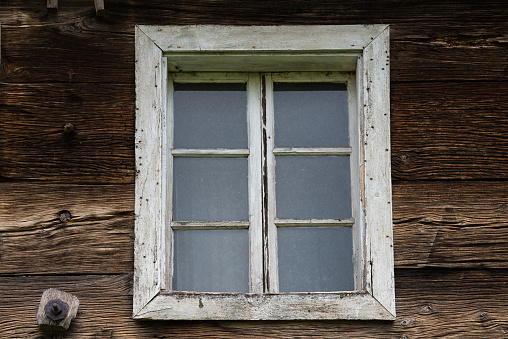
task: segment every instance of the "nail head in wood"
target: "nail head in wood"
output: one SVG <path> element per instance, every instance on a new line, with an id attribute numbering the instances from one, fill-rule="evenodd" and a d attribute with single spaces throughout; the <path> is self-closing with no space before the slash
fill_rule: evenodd
<path id="1" fill-rule="evenodd" d="M 69 123 L 68 123 L 64 125 L 63 129 L 65 134 L 68 135 L 70 135 L 75 132 L 74 131 L 75 129 L 73 124 Z"/>
<path id="2" fill-rule="evenodd" d="M 64 331 L 68 329 L 72 320 L 76 317 L 77 311 L 79 306 L 79 302 L 78 298 L 68 293 L 52 288 L 45 291 L 42 296 L 37 316 L 38 324 L 40 329 L 46 331 Z"/>

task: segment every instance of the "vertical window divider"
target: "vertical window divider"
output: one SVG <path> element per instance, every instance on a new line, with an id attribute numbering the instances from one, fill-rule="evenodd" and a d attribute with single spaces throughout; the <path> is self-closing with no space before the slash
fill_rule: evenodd
<path id="1" fill-rule="evenodd" d="M 262 74 L 262 105 L 264 129 L 265 129 L 263 144 L 265 148 L 264 151 L 266 168 L 265 172 L 266 180 L 265 190 L 268 192 L 264 195 L 265 201 L 264 207 L 266 215 L 264 227 L 265 254 L 264 258 L 265 264 L 265 293 L 279 293 L 277 246 L 277 226 L 275 225 L 276 213 L 275 174 L 274 138 L 274 114 L 273 91 L 273 83 L 271 74 Z"/>
<path id="2" fill-rule="evenodd" d="M 163 184 L 165 191 L 166 202 L 165 206 L 166 214 L 165 223 L 162 227 L 165 233 L 165 237 L 163 237 L 165 244 L 169 244 L 169 250 L 164 251 L 167 264 L 162 267 L 164 267 L 162 274 L 163 277 L 162 282 L 165 290 L 172 290 L 173 262 L 173 253 L 174 249 L 173 240 L 173 231 L 171 227 L 171 223 L 173 219 L 173 157 L 172 152 L 174 137 L 174 113 L 174 103 L 173 98 L 174 86 L 171 74 L 166 74 L 167 105 L 166 112 L 166 118 L 163 138 L 167 144 L 165 145 L 166 151 L 166 169 L 163 177 L 165 181 Z"/>
<path id="3" fill-rule="evenodd" d="M 262 234 L 263 214 L 263 179 L 261 170 L 262 168 L 262 144 L 261 105 L 261 80 L 259 74 L 251 73 L 248 78 L 247 85 L 247 107 L 249 154 L 248 176 L 249 180 L 249 260 L 249 292 L 259 294 L 264 293 L 263 286 L 263 238 Z"/>

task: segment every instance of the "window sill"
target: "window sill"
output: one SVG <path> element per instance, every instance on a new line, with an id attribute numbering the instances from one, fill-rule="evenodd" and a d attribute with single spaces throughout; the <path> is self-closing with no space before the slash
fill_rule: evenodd
<path id="1" fill-rule="evenodd" d="M 215 293 L 175 292 L 169 293 L 161 292 L 147 305 L 135 315 L 133 319 L 156 320 L 255 320 L 335 320 L 339 319 L 348 320 L 395 320 L 394 316 L 370 294 L 365 292 L 313 293 L 260 294 L 226 293 Z"/>

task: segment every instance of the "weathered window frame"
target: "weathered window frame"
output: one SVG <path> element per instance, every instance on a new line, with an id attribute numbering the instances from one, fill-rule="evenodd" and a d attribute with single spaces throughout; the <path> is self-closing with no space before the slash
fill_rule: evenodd
<path id="1" fill-rule="evenodd" d="M 135 261 L 133 315 L 135 319 L 289 320 L 294 319 L 368 319 L 393 320 L 395 316 L 395 296 L 394 291 L 389 122 L 389 27 L 385 25 L 356 26 L 136 26 L 136 146 Z M 250 72 L 327 71 L 355 72 L 360 141 L 359 150 L 359 177 L 361 196 L 360 230 L 356 242 L 361 243 L 360 274 L 360 281 L 358 291 L 339 293 L 246 293 L 196 293 L 170 292 L 167 269 L 170 258 L 167 203 L 171 193 L 166 173 L 170 173 L 168 158 L 167 129 L 171 124 L 168 108 L 168 71 L 179 72 Z"/>

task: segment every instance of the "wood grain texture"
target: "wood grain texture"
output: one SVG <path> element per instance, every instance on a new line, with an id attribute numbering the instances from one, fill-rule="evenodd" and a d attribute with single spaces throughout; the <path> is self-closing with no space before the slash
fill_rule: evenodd
<path id="1" fill-rule="evenodd" d="M 392 85 L 391 108 L 392 176 L 396 179 L 410 180 L 429 179 L 508 179 L 508 135 L 506 131 L 508 124 L 508 82 L 488 82 L 468 83 L 445 82 L 443 83 L 400 83 Z"/>
<path id="2" fill-rule="evenodd" d="M 46 9 L 35 0 L 24 2 L 24 6 L 8 1 L 0 10 L 0 19 L 3 25 L 1 81 L 16 82 L 99 82 L 134 83 L 134 25 L 139 24 L 157 25 L 212 24 L 230 25 L 333 24 L 390 24 L 393 32 L 391 48 L 392 62 L 392 81 L 495 80 L 508 80 L 506 69 L 508 63 L 506 25 L 508 18 L 506 1 L 491 1 L 483 3 L 468 1 L 418 1 L 409 3 L 402 1 L 362 1 L 353 3 L 332 1 L 311 2 L 293 1 L 254 2 L 245 0 L 230 1 L 227 7 L 216 1 L 182 1 L 162 3 L 158 1 L 108 1 L 106 17 L 97 17 L 89 1 L 69 1 L 60 7 L 57 15 L 46 13 Z"/>
<path id="3" fill-rule="evenodd" d="M 12 183 L 1 183 L 0 188 L 1 195 L 0 206 L 0 274 L 60 274 L 117 273 L 131 272 L 133 268 L 134 209 L 134 185 L 55 185 Z M 70 212 L 71 218 L 69 222 L 62 223 L 57 215 L 62 209 Z"/>
<path id="4" fill-rule="evenodd" d="M 364 233 L 365 249 L 363 267 L 365 277 L 364 287 L 391 313 L 395 316 L 395 297 L 393 272 L 394 262 L 393 252 L 392 191 L 390 157 L 390 73 L 389 29 L 388 27 L 364 49 L 359 70 L 362 74 L 359 87 L 360 91 L 357 105 L 362 113 L 359 121 L 360 139 L 360 165 L 358 169 L 350 169 L 360 171 L 358 181 L 361 188 L 362 204 L 363 211 L 359 214 L 365 229 Z"/>
<path id="5" fill-rule="evenodd" d="M 231 6 L 225 6 L 220 2 L 209 0 L 204 1 L 184 0 L 175 1 L 171 4 L 152 0 L 107 0 L 107 7 L 112 16 L 126 16 L 147 22 L 151 18 L 154 25 L 159 25 L 177 12 L 181 12 L 182 16 L 176 19 L 185 21 L 210 18 L 214 18 L 217 22 L 223 21 L 232 24 L 237 20 L 256 17 L 265 21 L 271 20 L 295 22 L 304 19 L 308 21 L 330 19 L 347 23 L 356 20 L 391 20 L 401 23 L 415 23 L 419 25 L 425 22 L 430 26 L 447 24 L 453 27 L 474 23 L 479 26 L 500 23 L 508 16 L 503 10 L 507 8 L 504 0 L 491 0 L 487 3 L 470 0 L 455 0 L 444 2 L 437 0 L 417 0 L 409 2 L 402 0 L 385 1 L 363 0 L 347 3 L 328 0 L 313 3 L 303 0 L 290 1 L 286 0 L 255 2 L 244 0 L 231 0 Z M 16 0 L 4 0 L 0 14 L 10 18 L 5 22 L 11 24 L 16 23 L 26 25 L 44 19 L 50 22 L 67 20 L 76 13 L 90 11 L 94 8 L 88 0 L 65 0 L 59 11 L 59 16 L 43 18 L 46 8 L 37 0 L 24 0 L 22 4 Z M 19 17 L 8 15 L 22 9 L 25 14 Z M 285 8 L 287 12 L 274 12 L 278 8 Z M 156 15 L 158 10 L 160 15 Z"/>
<path id="6" fill-rule="evenodd" d="M 506 34 L 508 3 L 504 0 L 414 0 L 362 0 L 353 2 L 288 0 L 276 1 L 233 0 L 228 2 L 184 0 L 164 2 L 149 0 L 107 0 L 105 17 L 97 17 L 91 0 L 61 0 L 58 13 L 48 13 L 45 0 L 4 0 L 0 9 L 2 36 L 0 75 L 0 292 L 0 335 L 4 338 L 53 338 L 38 331 L 35 316 L 42 291 L 53 286 L 75 294 L 84 302 L 65 338 L 104 338 L 191 337 L 232 338 L 342 337 L 359 338 L 500 338 L 508 335 L 507 303 L 508 215 L 507 123 L 508 40 Z M 131 320 L 134 210 L 134 24 L 361 24 L 391 24 L 392 173 L 394 180 L 393 191 L 397 321 L 391 322 L 137 322 Z M 76 126 L 76 133 L 70 141 L 63 137 L 62 126 L 69 122 Z M 67 208 L 72 214 L 70 223 L 60 223 L 57 212 Z M 102 184 L 123 183 L 127 185 L 75 185 L 79 183 Z"/>
<path id="7" fill-rule="evenodd" d="M 126 183 L 134 182 L 134 86 L 109 84 L 44 84 L 34 85 L 12 84 L 0 84 L 0 178 L 52 180 L 61 182 Z M 76 129 L 70 136 L 64 133 L 63 126 L 67 123 L 72 123 Z"/>
<path id="8" fill-rule="evenodd" d="M 134 209 L 136 217 L 135 223 L 134 264 L 134 305 L 133 314 L 136 314 L 166 286 L 166 271 L 168 267 L 166 261 L 170 253 L 166 246 L 172 243 L 170 233 L 165 226 L 171 219 L 167 206 L 166 200 L 169 195 L 166 191 L 167 187 L 168 165 L 170 161 L 168 143 L 170 126 L 167 111 L 167 64 L 160 48 L 137 26 L 136 31 L 136 94 L 136 108 L 137 116 L 136 120 L 135 149 L 136 164 L 135 203 Z"/>
<path id="9" fill-rule="evenodd" d="M 0 178 L 15 180 L 40 180 L 56 182 L 85 183 L 134 183 L 134 87 L 130 85 L 101 84 L 0 84 L 0 159 Z M 440 82 L 436 83 L 396 83 L 391 85 L 391 120 L 392 176 L 396 179 L 412 180 L 427 179 L 504 179 L 508 177 L 508 135 L 505 131 L 508 124 L 508 82 Z M 69 137 L 64 136 L 63 127 L 66 123 L 73 123 L 77 131 Z"/>
<path id="10" fill-rule="evenodd" d="M 61 338 L 160 338 L 167 337 L 190 338 L 202 337 L 213 338 L 305 338 L 313 337 L 342 338 L 431 338 L 439 336 L 454 338 L 500 338 L 508 334 L 508 316 L 505 309 L 508 299 L 508 270 L 460 270 L 456 271 L 407 269 L 396 271 L 397 296 L 396 301 L 398 317 L 394 322 L 344 321 L 302 321 L 298 322 L 284 321 L 229 321 L 165 321 L 135 321 L 131 319 L 132 297 L 131 293 L 132 274 L 118 275 L 0 277 L 0 285 L 10 293 L 0 293 L 0 327 L 3 338 L 51 338 L 51 334 L 44 334 L 38 330 L 35 317 L 41 294 L 46 288 L 51 287 L 76 295 L 80 301 L 80 308 L 68 331 L 63 334 Z"/>
<path id="11" fill-rule="evenodd" d="M 134 185 L 80 185 L 1 183 L 0 188 L 0 275 L 42 274 L 63 274 L 129 273 L 133 270 L 134 223 Z M 394 244 L 395 264 L 396 268 L 413 267 L 480 268 L 508 268 L 508 182 L 460 182 L 404 182 L 396 181 L 393 185 Z M 57 218 L 60 210 L 68 210 L 71 214 L 71 221 L 64 224 Z"/>
<path id="12" fill-rule="evenodd" d="M 44 26 L 12 27 L 5 27 L 2 33 L 5 37 L 2 42 L 3 55 L 2 68 L 0 74 L 0 81 L 17 83 L 64 82 L 124 83 L 134 83 L 134 23 L 129 33 L 115 33 L 105 27 L 94 19 L 89 22 L 93 25 L 88 27 L 89 21 L 78 20 L 77 22 Z"/>
<path id="13" fill-rule="evenodd" d="M 394 222 L 394 248 L 396 267 L 410 266 L 415 267 L 435 266 L 440 267 L 507 267 L 508 243 L 508 182 L 453 181 L 455 182 L 395 182 L 393 188 Z"/>

